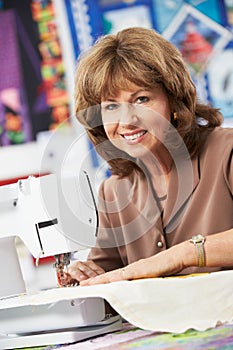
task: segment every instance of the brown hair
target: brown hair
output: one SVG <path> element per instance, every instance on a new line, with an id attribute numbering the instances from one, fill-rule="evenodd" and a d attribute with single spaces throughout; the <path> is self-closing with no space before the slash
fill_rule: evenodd
<path id="1" fill-rule="evenodd" d="M 117 149 L 109 142 L 104 130 L 102 123 L 100 108 L 101 99 L 115 95 L 117 91 L 127 88 L 127 84 L 131 83 L 151 89 L 159 83 L 163 86 L 168 96 L 171 110 L 176 113 L 178 119 L 171 121 L 183 139 L 191 157 L 197 155 L 200 142 L 200 134 L 205 130 L 211 130 L 222 123 L 222 117 L 219 110 L 197 101 L 196 89 L 186 66 L 178 49 L 154 30 L 137 27 L 122 30 L 115 35 L 111 34 L 99 38 L 90 49 L 79 57 L 77 66 L 75 88 L 75 109 L 78 120 L 85 126 L 88 136 L 95 146 L 98 153 L 107 160 L 113 173 L 122 176 L 130 174 L 137 166 L 130 156 Z"/>

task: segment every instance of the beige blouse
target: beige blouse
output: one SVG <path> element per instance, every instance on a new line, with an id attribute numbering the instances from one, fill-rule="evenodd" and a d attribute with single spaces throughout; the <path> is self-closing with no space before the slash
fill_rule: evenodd
<path id="1" fill-rule="evenodd" d="M 233 228 L 233 129 L 217 127 L 204 141 L 198 156 L 194 159 L 184 159 L 178 155 L 174 162 L 171 172 L 167 196 L 159 198 L 151 188 L 149 177 L 135 171 L 130 177 L 121 179 L 117 176 L 112 176 L 102 183 L 99 193 L 99 227 L 96 247 L 92 249 L 88 257 L 93 260 L 106 271 L 122 267 L 139 259 L 149 257 L 178 243 L 190 239 L 192 235 L 199 234 L 208 235 Z M 198 272 L 198 268 L 191 268 L 182 273 Z M 202 271 L 211 271 L 202 267 Z"/>

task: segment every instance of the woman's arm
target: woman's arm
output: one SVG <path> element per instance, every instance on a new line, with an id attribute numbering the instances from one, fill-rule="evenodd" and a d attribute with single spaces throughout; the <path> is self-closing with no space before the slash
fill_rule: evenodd
<path id="1" fill-rule="evenodd" d="M 193 266 L 198 266 L 198 254 L 195 246 L 187 240 L 160 253 L 148 258 L 137 261 L 123 268 L 108 272 L 93 278 L 91 278 L 81 282 L 80 285 L 91 285 L 95 284 L 106 283 L 123 280 L 128 280 L 144 278 L 151 278 L 155 277 L 173 275 L 181 271 L 185 268 Z M 204 247 L 205 255 L 205 267 L 228 267 L 233 266 L 233 229 L 215 234 L 206 236 Z"/>

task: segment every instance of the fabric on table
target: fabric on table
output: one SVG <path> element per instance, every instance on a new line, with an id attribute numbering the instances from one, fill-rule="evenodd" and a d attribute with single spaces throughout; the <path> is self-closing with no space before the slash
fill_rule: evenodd
<path id="1" fill-rule="evenodd" d="M 56 288 L 30 295 L 23 295 L 16 298 L 1 300 L 0 304 L 0 308 L 6 308 L 27 305 L 35 305 L 50 304 L 49 307 L 53 304 L 62 300 L 66 300 L 93 297 L 101 297 L 108 301 L 117 312 L 126 320 L 135 326 L 149 331 L 182 333 L 189 329 L 194 329 L 203 331 L 220 323 L 230 322 L 233 318 L 233 271 L 221 271 L 208 274 L 195 275 L 191 275 L 184 278 L 177 277 L 146 279 L 131 281 L 124 281 L 101 285 L 66 288 Z"/>

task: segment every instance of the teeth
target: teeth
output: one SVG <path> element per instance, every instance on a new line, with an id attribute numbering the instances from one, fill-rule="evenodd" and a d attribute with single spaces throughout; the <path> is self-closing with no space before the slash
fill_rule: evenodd
<path id="1" fill-rule="evenodd" d="M 145 131 L 144 131 L 131 135 L 124 135 L 124 138 L 128 140 L 133 140 L 137 138 L 138 138 L 144 134 L 145 134 Z"/>

